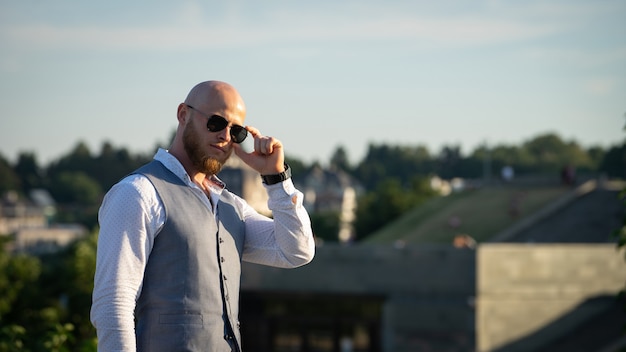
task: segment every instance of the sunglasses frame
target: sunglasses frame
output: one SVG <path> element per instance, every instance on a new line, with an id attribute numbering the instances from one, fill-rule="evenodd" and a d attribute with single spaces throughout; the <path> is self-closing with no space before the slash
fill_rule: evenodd
<path id="1" fill-rule="evenodd" d="M 223 130 L 230 125 L 230 135 L 234 143 L 240 144 L 247 138 L 248 132 L 244 126 L 234 124 L 230 124 L 224 117 L 215 114 L 210 116 L 188 104 L 184 104 L 189 108 L 199 113 L 207 119 L 207 129 L 211 132 L 218 132 Z"/>

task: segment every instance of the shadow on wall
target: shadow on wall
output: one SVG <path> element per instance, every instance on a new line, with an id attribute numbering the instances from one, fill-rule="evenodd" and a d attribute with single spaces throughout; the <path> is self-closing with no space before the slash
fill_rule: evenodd
<path id="1" fill-rule="evenodd" d="M 575 352 L 603 351 L 610 352 L 616 351 L 620 348 L 626 348 L 626 300 L 622 297 L 607 295 L 601 295 L 587 299 L 566 314 L 562 316 L 535 332 L 499 348 L 493 351 L 502 352 L 531 351 L 542 352 L 562 351 Z"/>

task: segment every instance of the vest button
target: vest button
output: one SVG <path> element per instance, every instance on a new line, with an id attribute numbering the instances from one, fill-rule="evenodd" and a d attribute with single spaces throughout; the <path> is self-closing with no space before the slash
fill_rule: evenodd
<path id="1" fill-rule="evenodd" d="M 225 262 L 225 258 L 223 257 L 220 258 L 221 262 Z"/>

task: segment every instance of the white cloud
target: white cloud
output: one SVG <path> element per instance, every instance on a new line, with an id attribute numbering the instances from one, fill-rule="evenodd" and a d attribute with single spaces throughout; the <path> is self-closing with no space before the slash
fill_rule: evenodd
<path id="1" fill-rule="evenodd" d="M 531 26 L 526 24 L 495 20 L 465 19 L 444 19 L 394 18 L 388 19 L 352 22 L 348 24 L 340 23 L 329 23 L 321 27 L 317 21 L 303 21 L 299 23 L 270 24 L 266 27 L 226 27 L 221 25 L 199 24 L 184 26 L 135 27 L 104 27 L 100 26 L 68 27 L 57 25 L 38 24 L 27 26 L 18 26 L 5 30 L 5 39 L 22 48 L 41 49 L 61 49 L 68 48 L 98 50 L 140 49 L 157 50 L 166 50 L 239 46 L 267 44 L 285 42 L 330 41 L 423 40 L 446 46 L 456 46 L 479 45 L 527 39 L 552 33 L 556 30 L 553 26 Z"/>
<path id="2" fill-rule="evenodd" d="M 465 13 L 452 16 L 421 12 L 416 9 L 409 11 L 395 7 L 369 7 L 353 13 L 346 7 L 335 13 L 327 9 L 312 11 L 305 9 L 268 9 L 256 18 L 244 18 L 236 5 L 228 6 L 220 16 L 205 9 L 197 1 L 184 2 L 172 17 L 173 22 L 142 26 L 68 25 L 61 23 L 24 21 L 11 25 L 5 24 L 1 34 L 2 42 L 9 43 L 22 49 L 29 48 L 37 50 L 52 48 L 59 49 L 72 48 L 94 50 L 119 50 L 130 49 L 171 50 L 205 48 L 241 47 L 264 44 L 350 41 L 365 42 L 374 40 L 385 41 L 391 40 L 429 43 L 448 47 L 490 44 L 530 39 L 552 34 L 563 29 L 549 21 L 536 22 L 494 13 Z"/>
<path id="3" fill-rule="evenodd" d="M 586 82 L 585 86 L 585 90 L 594 95 L 607 95 L 613 91 L 617 83 L 615 79 L 611 78 L 596 78 L 590 80 Z"/>
<path id="4" fill-rule="evenodd" d="M 182 24 L 197 26 L 201 26 L 204 21 L 203 12 L 202 6 L 196 1 L 185 1 L 182 5 L 175 16 L 176 21 Z"/>
<path id="5" fill-rule="evenodd" d="M 540 61 L 549 62 L 552 64 L 561 66 L 566 65 L 578 68 L 600 67 L 610 65 L 618 64 L 626 62 L 626 46 L 618 46 L 606 48 L 602 50 L 591 50 L 585 47 L 571 47 L 567 48 L 561 47 L 532 47 L 525 50 L 523 54 L 529 59 Z"/>

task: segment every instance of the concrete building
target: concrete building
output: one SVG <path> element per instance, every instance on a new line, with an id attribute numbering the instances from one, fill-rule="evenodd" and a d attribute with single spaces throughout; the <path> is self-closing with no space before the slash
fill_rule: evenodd
<path id="1" fill-rule="evenodd" d="M 312 263 L 301 268 L 286 270 L 248 264 L 243 266 L 241 308 L 243 346 L 256 351 L 481 351 L 616 351 L 626 346 L 626 339 L 622 331 L 626 319 L 625 302 L 617 298 L 626 283 L 626 266 L 624 252 L 617 251 L 615 242 L 606 238 L 607 229 L 618 225 L 624 210 L 616 196 L 618 191 L 593 183 L 584 185 L 532 217 L 532 223 L 526 222 L 497 236 L 501 242 L 480 243 L 475 246 L 457 248 L 452 245 L 326 245 L 319 247 Z"/>
<path id="2" fill-rule="evenodd" d="M 349 339 L 357 351 L 549 351 L 572 351 L 556 348 L 572 338 L 567 338 L 577 328 L 578 343 L 590 343 L 588 351 L 596 351 L 620 340 L 622 323 L 626 317 L 616 295 L 624 287 L 626 270 L 623 253 L 618 253 L 613 244 L 543 244 L 525 245 L 495 244 L 480 244 L 477 249 L 460 249 L 445 245 L 392 247 L 379 245 L 325 246 L 319 248 L 313 263 L 291 271 L 250 264 L 244 266 L 242 281 L 242 330 L 249 346 L 256 351 L 294 350 L 299 351 L 312 350 L 315 345 L 328 346 L 322 351 L 337 351 L 341 340 Z M 605 320 L 596 331 L 582 329 L 590 319 L 621 312 L 616 319 Z M 251 332 L 265 326 L 260 334 Z"/>

